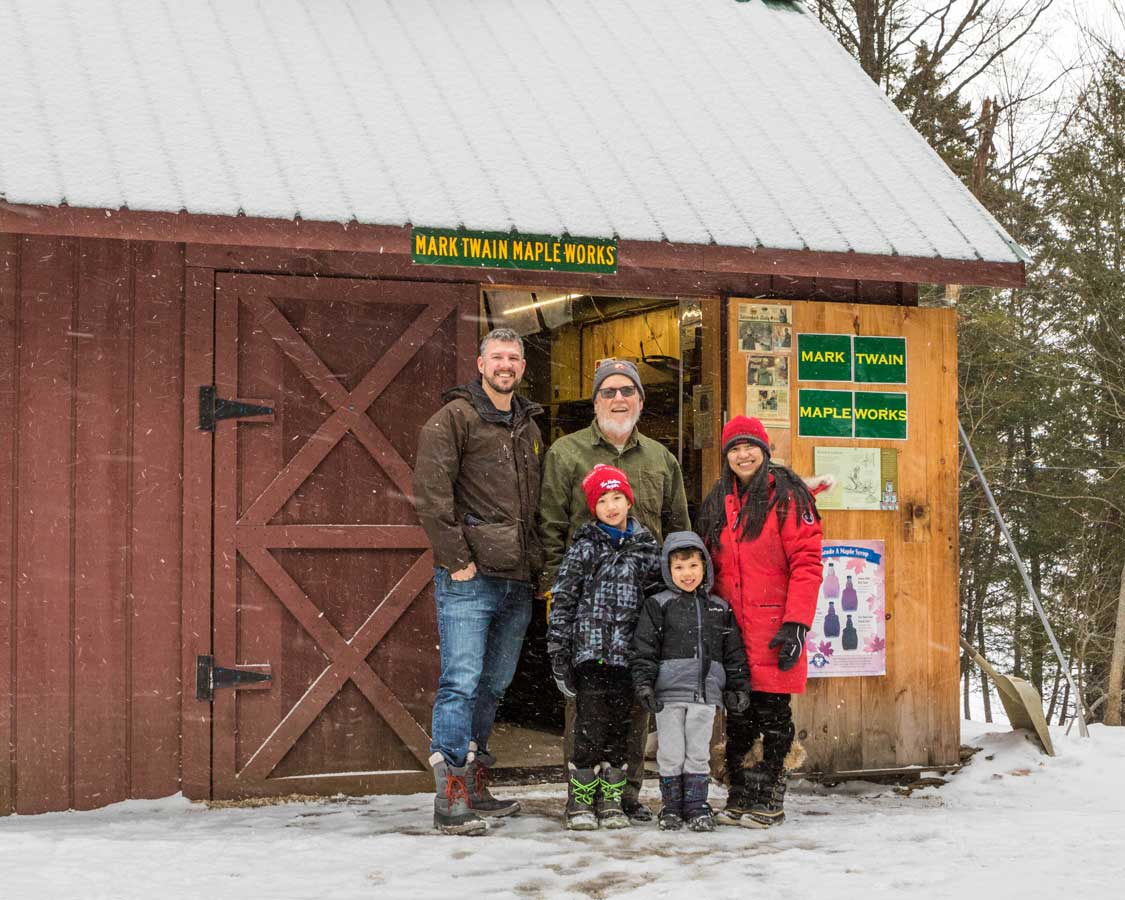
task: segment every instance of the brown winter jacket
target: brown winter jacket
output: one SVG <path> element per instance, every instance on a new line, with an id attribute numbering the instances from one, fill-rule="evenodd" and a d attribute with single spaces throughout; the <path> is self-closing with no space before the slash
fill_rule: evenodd
<path id="1" fill-rule="evenodd" d="M 444 393 L 445 405 L 427 421 L 421 430 L 414 476 L 417 513 L 434 550 L 435 564 L 454 573 L 474 561 L 479 571 L 488 575 L 535 583 L 543 561 L 535 524 L 540 482 L 541 432 L 531 417 L 542 412 L 541 406 L 514 393 L 511 425 L 505 422 L 486 394 L 479 379 Z"/>

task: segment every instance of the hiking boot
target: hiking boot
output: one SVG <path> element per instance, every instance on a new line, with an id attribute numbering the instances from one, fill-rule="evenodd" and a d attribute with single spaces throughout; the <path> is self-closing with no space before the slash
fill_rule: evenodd
<path id="1" fill-rule="evenodd" d="M 593 830 L 598 829 L 598 820 L 595 809 L 595 802 L 599 785 L 597 769 L 578 769 L 571 763 L 569 767 L 568 798 L 565 815 L 567 829 L 576 831 Z"/>
<path id="2" fill-rule="evenodd" d="M 502 817 L 518 813 L 521 807 L 517 800 L 502 800 L 494 797 L 488 787 L 490 772 L 496 761 L 494 757 L 484 751 L 477 751 L 471 743 L 467 770 L 466 783 L 469 794 L 469 802 L 472 810 L 480 816 L 491 817 Z"/>
<path id="3" fill-rule="evenodd" d="M 622 806 L 622 795 L 626 785 L 626 773 L 624 768 L 615 768 L 604 762 L 600 765 L 599 780 L 599 788 L 595 806 L 599 826 L 608 829 L 617 829 L 629 827 L 631 823 Z"/>
<path id="4" fill-rule="evenodd" d="M 757 798 L 747 813 L 740 819 L 739 824 L 744 827 L 763 829 L 780 824 L 785 820 L 784 803 L 789 773 L 785 768 L 775 774 L 763 768 L 756 768 L 750 771 L 752 776 L 759 784 Z"/>
<path id="5" fill-rule="evenodd" d="M 748 814 L 752 805 L 757 799 L 757 783 L 750 780 L 748 769 L 738 769 L 731 776 L 726 806 L 715 815 L 715 821 L 720 825 L 738 826 L 743 815 Z"/>
<path id="6" fill-rule="evenodd" d="M 710 778 L 709 774 L 686 773 L 682 775 L 683 789 L 683 818 L 689 830 L 703 832 L 713 831 L 716 825 L 712 810 L 707 802 Z"/>
<path id="7" fill-rule="evenodd" d="M 479 836 L 487 832 L 488 824 L 473 811 L 469 802 L 469 793 L 466 781 L 467 767 L 454 767 L 449 765 L 438 752 L 430 758 L 435 777 L 434 828 L 444 834 Z"/>

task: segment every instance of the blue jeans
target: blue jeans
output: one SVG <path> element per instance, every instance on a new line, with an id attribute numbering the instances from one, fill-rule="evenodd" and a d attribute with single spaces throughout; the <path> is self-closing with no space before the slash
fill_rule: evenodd
<path id="1" fill-rule="evenodd" d="M 431 753 L 440 752 L 449 765 L 464 766 L 471 739 L 482 750 L 486 749 L 498 706 L 515 672 L 531 613 L 531 589 L 529 584 L 480 574 L 467 581 L 454 581 L 446 569 L 437 568 L 434 578 L 441 661 L 441 674 L 433 708 Z"/>

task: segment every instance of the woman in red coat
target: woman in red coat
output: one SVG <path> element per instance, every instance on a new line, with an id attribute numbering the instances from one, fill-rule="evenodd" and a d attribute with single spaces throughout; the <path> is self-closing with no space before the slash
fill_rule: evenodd
<path id="1" fill-rule="evenodd" d="M 783 805 L 788 773 L 803 761 L 803 750 L 795 740 L 789 695 L 805 691 L 807 672 L 805 637 L 814 616 L 822 574 L 822 532 L 813 496 L 808 487 L 788 468 L 770 463 L 769 436 L 759 419 L 737 416 L 725 425 L 722 436 L 724 460 L 720 478 L 702 503 L 697 527 L 711 554 L 715 570 L 715 592 L 731 605 L 743 638 L 751 668 L 751 704 L 746 711 L 727 715 L 726 762 L 731 786 L 726 809 L 716 817 L 719 822 L 763 829 L 784 820 Z"/>

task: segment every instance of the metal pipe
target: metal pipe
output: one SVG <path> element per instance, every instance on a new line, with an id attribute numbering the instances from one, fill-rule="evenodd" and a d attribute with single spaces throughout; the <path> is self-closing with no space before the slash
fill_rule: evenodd
<path id="1" fill-rule="evenodd" d="M 958 418 L 959 434 L 978 477 L 988 502 L 1011 552 L 1031 600 L 1040 618 L 1058 661 L 1069 684 L 1075 702 L 1076 716 L 1079 721 L 1079 732 L 1081 736 L 1088 737 L 1089 733 L 1083 710 L 1083 704 L 1081 696 L 1071 674 L 1069 665 L 1065 659 L 1026 568 L 1007 527 L 1005 521 L 992 493 L 988 482 L 978 462 L 962 424 Z"/>

